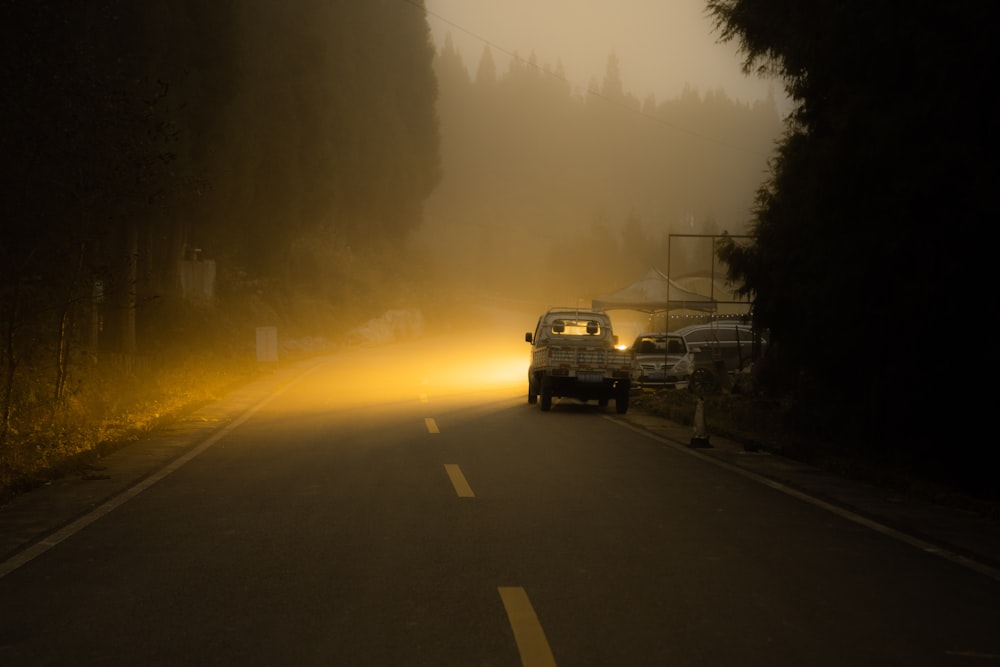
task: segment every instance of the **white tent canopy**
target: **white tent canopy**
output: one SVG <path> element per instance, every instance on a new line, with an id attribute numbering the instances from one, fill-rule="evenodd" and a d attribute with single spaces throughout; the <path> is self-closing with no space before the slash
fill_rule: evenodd
<path id="1" fill-rule="evenodd" d="M 655 268 L 651 268 L 645 275 L 626 287 L 613 293 L 592 299 L 592 308 L 600 310 L 611 310 L 618 309 L 652 313 L 674 310 L 693 310 L 705 312 L 714 312 L 718 305 L 711 297 L 686 290 Z"/>

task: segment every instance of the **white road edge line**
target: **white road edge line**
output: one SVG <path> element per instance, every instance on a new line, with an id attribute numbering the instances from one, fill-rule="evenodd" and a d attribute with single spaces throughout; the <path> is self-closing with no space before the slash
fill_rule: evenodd
<path id="1" fill-rule="evenodd" d="M 309 374 L 330 362 L 326 362 L 308 369 L 257 403 L 227 425 L 216 431 L 200 443 L 159 470 L 118 494 L 84 515 L 0 564 L 0 579 L 46 552 L 162 480 L 208 449 L 251 418 L 259 411 Z"/>
<path id="2" fill-rule="evenodd" d="M 844 508 L 820 499 L 759 474 L 709 456 L 671 440 L 610 416 L 605 416 L 605 419 L 669 446 L 674 449 L 735 473 L 822 509 L 888 537 L 930 554 L 940 557 L 960 566 L 991 578 L 1000 582 L 1000 570 L 903 532 Z"/>

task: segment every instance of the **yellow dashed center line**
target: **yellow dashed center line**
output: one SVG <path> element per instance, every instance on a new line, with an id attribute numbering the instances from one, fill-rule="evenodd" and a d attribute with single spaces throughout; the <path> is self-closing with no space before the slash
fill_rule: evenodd
<path id="1" fill-rule="evenodd" d="M 440 433 L 440 432 L 435 420 L 432 418 L 425 418 L 425 424 L 428 432 L 434 434 Z"/>
<path id="2" fill-rule="evenodd" d="M 547 640 L 534 610 L 523 587 L 499 587 L 498 590 L 507 614 L 521 658 L 521 662 L 524 667 L 555 667 L 556 665 Z"/>
<path id="3" fill-rule="evenodd" d="M 459 497 L 476 497 L 471 489 L 459 467 L 457 464 L 445 464 L 445 469 L 454 487 L 456 492 Z"/>

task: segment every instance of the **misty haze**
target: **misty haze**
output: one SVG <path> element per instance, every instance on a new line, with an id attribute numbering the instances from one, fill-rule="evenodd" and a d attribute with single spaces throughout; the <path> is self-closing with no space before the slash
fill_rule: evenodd
<path id="1" fill-rule="evenodd" d="M 984 226 L 993 216 L 989 144 L 998 124 L 988 89 L 953 75 L 990 60 L 994 45 L 985 8 L 817 2 L 779 8 L 747 0 L 618 3 L 431 0 L 191 2 L 92 0 L 8 6 L 2 64 L 3 224 L 0 247 L 0 664 L 712 665 L 957 665 L 1000 661 L 1000 497 L 981 416 L 993 407 L 974 379 L 997 361 L 989 339 L 956 349 L 946 332 L 994 321 Z"/>

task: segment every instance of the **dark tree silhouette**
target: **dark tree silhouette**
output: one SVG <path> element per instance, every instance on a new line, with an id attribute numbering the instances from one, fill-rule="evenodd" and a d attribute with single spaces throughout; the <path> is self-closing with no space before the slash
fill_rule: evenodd
<path id="1" fill-rule="evenodd" d="M 979 402 L 959 389 L 969 375 L 993 366 L 998 354 L 992 345 L 977 346 L 976 358 L 934 350 L 927 344 L 957 319 L 994 320 L 995 301 L 982 298 L 981 286 L 989 283 L 989 245 L 978 242 L 991 211 L 989 139 L 997 134 L 998 115 L 985 87 L 960 74 L 991 62 L 995 33 L 987 5 L 917 5 L 901 2 L 794 2 L 779 0 L 709 0 L 723 39 L 737 41 L 746 57 L 744 67 L 781 76 L 796 107 L 768 181 L 759 191 L 751 247 L 724 249 L 734 277 L 754 299 L 758 321 L 769 328 L 783 367 L 806 379 L 814 398 L 835 403 L 840 414 L 856 417 L 870 436 L 868 446 L 926 467 L 974 477 L 967 465 L 931 463 L 931 452 L 955 437 L 958 417 Z M 847 355 L 842 352 L 846 338 L 856 341 Z"/>

